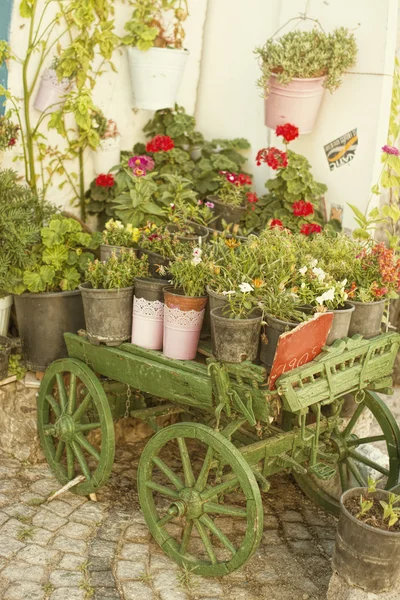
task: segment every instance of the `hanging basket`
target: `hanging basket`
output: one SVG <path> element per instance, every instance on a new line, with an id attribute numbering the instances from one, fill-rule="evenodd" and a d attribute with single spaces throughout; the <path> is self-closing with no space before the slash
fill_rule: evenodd
<path id="1" fill-rule="evenodd" d="M 142 51 L 135 47 L 128 47 L 128 55 L 133 97 L 133 108 L 156 110 L 174 107 L 185 66 L 189 53 L 185 50 L 162 48 L 151 48 L 146 51 Z"/>
<path id="2" fill-rule="evenodd" d="M 270 91 L 268 97 L 264 100 L 265 116 L 265 125 L 270 128 L 275 130 L 278 125 L 283 125 L 286 123 L 290 123 L 298 127 L 300 135 L 309 133 L 313 130 L 318 114 L 324 92 L 323 84 L 324 76 L 320 77 L 305 79 L 294 78 L 291 82 L 286 85 L 279 83 L 275 75 L 271 75 L 269 82 Z"/>
<path id="3" fill-rule="evenodd" d="M 43 73 L 35 100 L 34 105 L 35 109 L 41 112 L 46 112 L 50 114 L 61 108 L 65 104 L 67 95 L 72 87 L 71 81 L 66 78 L 59 81 L 55 69 L 46 69 Z"/>
<path id="4" fill-rule="evenodd" d="M 110 169 L 120 164 L 121 158 L 121 149 L 120 136 L 116 138 L 109 138 L 101 141 L 99 146 L 93 153 L 94 168 L 96 176 L 97 175 L 109 173 Z"/>

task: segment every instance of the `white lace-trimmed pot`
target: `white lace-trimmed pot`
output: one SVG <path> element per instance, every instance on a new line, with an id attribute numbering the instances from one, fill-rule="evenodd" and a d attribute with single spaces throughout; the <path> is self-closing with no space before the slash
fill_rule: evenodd
<path id="1" fill-rule="evenodd" d="M 0 336 L 6 336 L 8 332 L 12 303 L 13 305 L 13 299 L 12 295 L 7 295 L 0 298 Z"/>
<path id="2" fill-rule="evenodd" d="M 133 304 L 132 335 L 131 342 L 141 347 L 152 350 L 161 350 L 163 343 L 164 307 L 164 288 L 168 286 L 168 280 L 149 278 L 135 278 L 135 290 Z"/>
<path id="3" fill-rule="evenodd" d="M 283 125 L 286 123 L 291 123 L 297 126 L 300 134 L 305 134 L 310 133 L 313 129 L 318 115 L 324 92 L 323 82 L 325 78 L 321 77 L 310 78 L 306 79 L 294 78 L 286 85 L 278 82 L 276 75 L 271 75 L 269 82 L 270 91 L 268 97 L 264 100 L 265 118 L 265 125 L 270 128 L 275 129 L 279 125 Z"/>
<path id="4" fill-rule="evenodd" d="M 164 48 L 151 48 L 143 52 L 135 47 L 128 47 L 128 56 L 131 79 L 133 102 L 133 107 L 148 110 L 156 110 L 174 107 L 178 91 L 182 78 L 187 59 L 189 54 L 187 50 Z"/>
<path id="5" fill-rule="evenodd" d="M 120 135 L 115 138 L 110 138 L 102 139 L 97 149 L 93 152 L 94 168 L 96 175 L 104 174 L 109 172 L 111 168 L 120 164 L 121 156 L 121 146 Z"/>
<path id="6" fill-rule="evenodd" d="M 54 69 L 46 69 L 42 75 L 38 91 L 35 98 L 34 104 L 34 108 L 41 112 L 47 112 L 50 114 L 61 108 L 65 103 L 67 95 L 72 88 L 71 80 L 65 78 L 60 81 Z"/>
<path id="7" fill-rule="evenodd" d="M 196 357 L 197 349 L 208 297 L 192 297 L 184 296 L 182 291 L 169 287 L 164 290 L 164 321 L 163 354 L 167 357 L 180 360 L 191 360 Z"/>

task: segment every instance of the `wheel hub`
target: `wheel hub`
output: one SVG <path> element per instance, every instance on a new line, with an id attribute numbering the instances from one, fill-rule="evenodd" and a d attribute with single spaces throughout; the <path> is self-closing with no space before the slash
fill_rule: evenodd
<path id="1" fill-rule="evenodd" d="M 56 435 L 62 440 L 67 442 L 73 440 L 75 436 L 76 429 L 75 427 L 75 423 L 72 417 L 68 415 L 64 415 L 59 419 L 55 425 Z"/>
<path id="2" fill-rule="evenodd" d="M 339 455 L 338 461 L 341 462 L 347 458 L 349 454 L 349 450 L 347 446 L 345 438 L 343 436 L 335 435 L 331 435 L 330 442 L 334 452 Z"/>

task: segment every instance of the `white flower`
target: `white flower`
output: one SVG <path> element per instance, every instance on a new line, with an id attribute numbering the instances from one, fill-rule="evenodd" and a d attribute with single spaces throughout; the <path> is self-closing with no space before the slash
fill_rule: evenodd
<path id="1" fill-rule="evenodd" d="M 310 266 L 313 267 L 315 267 L 316 266 L 318 261 L 316 260 L 318 259 L 312 259 L 310 262 Z"/>
<path id="2" fill-rule="evenodd" d="M 341 282 L 341 286 L 344 287 L 347 283 L 347 278 L 345 279 Z"/>
<path id="3" fill-rule="evenodd" d="M 118 220 L 117 221 L 116 219 L 115 224 L 116 229 L 123 230 L 124 228 L 124 226 L 122 222 Z"/>
<path id="4" fill-rule="evenodd" d="M 348 298 L 348 293 L 344 292 L 343 297 L 344 300 L 347 300 Z"/>
<path id="5" fill-rule="evenodd" d="M 202 261 L 201 257 L 199 256 L 194 256 L 191 262 L 193 265 L 197 265 L 201 263 Z"/>
<path id="6" fill-rule="evenodd" d="M 244 282 L 239 285 L 239 288 L 242 293 L 246 293 L 251 292 L 253 291 L 253 287 L 249 284 Z"/>
<path id="7" fill-rule="evenodd" d="M 193 250 L 193 257 L 201 257 L 202 253 L 202 251 L 200 247 L 195 247 Z"/>
<path id="8" fill-rule="evenodd" d="M 96 129 L 100 126 L 99 125 L 97 121 L 95 121 L 97 120 L 93 118 L 92 121 L 92 127 Z"/>
<path id="9" fill-rule="evenodd" d="M 330 288 L 321 295 L 316 298 L 317 303 L 321 305 L 326 301 L 330 300 L 334 300 L 335 292 L 335 288 L 331 287 L 333 288 Z"/>
<path id="10" fill-rule="evenodd" d="M 301 289 L 304 289 L 306 286 L 305 282 L 302 282 L 301 285 Z"/>
<path id="11" fill-rule="evenodd" d="M 105 229 L 109 231 L 112 230 L 114 224 L 114 220 L 112 219 L 110 219 L 105 225 Z"/>
<path id="12" fill-rule="evenodd" d="M 313 272 L 317 277 L 320 282 L 323 282 L 326 276 L 326 274 L 324 270 L 318 267 L 314 267 L 312 270 Z"/>
<path id="13" fill-rule="evenodd" d="M 298 270 L 301 275 L 305 275 L 305 273 L 306 273 L 308 269 L 307 266 L 304 266 Z"/>
<path id="14" fill-rule="evenodd" d="M 228 290 L 230 291 L 223 291 L 222 293 L 224 296 L 231 295 L 235 294 L 236 292 L 232 290 Z"/>

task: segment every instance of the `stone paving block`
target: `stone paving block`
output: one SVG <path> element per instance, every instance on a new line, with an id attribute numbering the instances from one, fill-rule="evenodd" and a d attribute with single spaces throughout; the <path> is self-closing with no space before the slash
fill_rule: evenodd
<path id="1" fill-rule="evenodd" d="M 140 523 L 134 523 L 133 525 L 129 526 L 125 533 L 125 538 L 129 541 L 140 543 L 144 543 L 150 541 L 151 535 L 147 525 Z"/>
<path id="2" fill-rule="evenodd" d="M 334 573 L 330 580 L 327 595 L 327 600 L 398 600 L 400 597 L 400 584 L 393 590 L 377 594 L 373 593 L 369 593 L 359 588 L 354 588 L 348 585 L 338 574 Z"/>
<path id="3" fill-rule="evenodd" d="M 54 533 L 50 531 L 38 527 L 34 527 L 32 532 L 32 536 L 25 540 L 25 543 L 30 544 L 37 544 L 42 546 L 46 546 L 54 535 Z"/>
<path id="4" fill-rule="evenodd" d="M 88 568 L 90 572 L 95 571 L 102 571 L 111 569 L 113 562 L 113 557 L 104 557 L 90 556 L 88 562 Z"/>
<path id="5" fill-rule="evenodd" d="M 336 530 L 332 528 L 326 527 L 314 526 L 310 529 L 314 535 L 321 540 L 334 540 L 336 536 Z"/>
<path id="6" fill-rule="evenodd" d="M 311 541 L 307 540 L 299 540 L 295 541 L 293 540 L 289 540 L 288 543 L 291 550 L 296 554 L 306 554 L 304 555 L 318 554 L 318 549 Z"/>
<path id="7" fill-rule="evenodd" d="M 158 593 L 161 599 L 162 600 L 188 600 L 188 594 L 181 588 L 180 582 L 176 573 L 172 572 L 160 572 L 154 576 L 152 583 L 155 589 Z"/>
<path id="8" fill-rule="evenodd" d="M 54 479 L 40 479 L 32 484 L 30 487 L 30 491 L 33 493 L 36 493 L 47 498 L 49 496 L 61 487 L 59 483 Z"/>
<path id="9" fill-rule="evenodd" d="M 2 508 L 11 504 L 14 500 L 11 496 L 7 496 L 4 494 L 0 493 L 0 508 Z"/>
<path id="10" fill-rule="evenodd" d="M 45 592 L 40 584 L 29 582 L 23 582 L 12 584 L 5 592 L 3 597 L 2 595 L 3 600 L 44 600 L 45 596 Z"/>
<path id="11" fill-rule="evenodd" d="M 98 524 L 103 520 L 104 515 L 103 510 L 99 505 L 92 502 L 88 502 L 75 511 L 72 516 L 70 520 L 74 521 L 89 525 Z"/>
<path id="12" fill-rule="evenodd" d="M 122 529 L 122 525 L 118 523 L 109 523 L 106 521 L 99 528 L 96 533 L 96 537 L 108 541 L 116 542 L 120 539 Z"/>
<path id="13" fill-rule="evenodd" d="M 141 582 L 128 582 L 123 584 L 123 589 L 125 600 L 156 600 L 156 597 L 150 587 L 145 584 Z"/>
<path id="14" fill-rule="evenodd" d="M 80 539 L 84 540 L 90 537 L 92 533 L 92 529 L 88 526 L 81 523 L 71 522 L 66 522 L 68 523 L 59 530 L 59 534 L 64 535 L 67 537 L 75 539 Z"/>
<path id="15" fill-rule="evenodd" d="M 2 571 L 2 576 L 9 580 L 11 582 L 15 582 L 19 583 L 24 581 L 35 582 L 39 582 L 43 579 L 44 575 L 44 571 L 43 567 L 34 564 L 34 566 L 22 561 L 18 560 L 14 561 L 7 567 Z"/>
<path id="16" fill-rule="evenodd" d="M 46 499 L 45 497 L 37 493 L 36 493 L 30 491 L 26 492 L 25 492 L 19 496 L 19 500 L 24 503 L 30 506 L 37 506 L 29 503 L 32 501 L 36 501 L 40 500 L 44 502 Z"/>
<path id="17" fill-rule="evenodd" d="M 78 588 L 67 587 L 63 588 L 59 588 L 54 591 L 50 596 L 50 600 L 85 600 L 85 590 Z"/>
<path id="18" fill-rule="evenodd" d="M 79 587 L 82 582 L 83 578 L 82 572 L 78 571 L 62 570 L 54 570 L 50 575 L 49 579 L 52 584 L 57 588 L 68 587 Z"/>
<path id="19" fill-rule="evenodd" d="M 77 554 L 81 556 L 86 556 L 87 550 L 87 545 L 84 541 L 80 540 L 73 540 L 69 538 L 63 536 L 57 535 L 53 541 L 52 547 L 55 549 L 60 550 L 64 552 L 73 554 Z"/>
<path id="20" fill-rule="evenodd" d="M 303 524 L 295 522 L 284 522 L 282 526 L 283 526 L 283 530 L 285 537 L 292 539 L 312 539 L 311 533 L 308 530 Z"/>
<path id="21" fill-rule="evenodd" d="M 90 547 L 90 556 L 93 557 L 113 558 L 116 550 L 116 543 L 100 540 L 95 540 Z"/>
<path id="22" fill-rule="evenodd" d="M 330 556 L 332 556 L 335 543 L 335 539 L 332 539 L 328 540 L 320 540 L 318 541 L 318 545 L 322 548 L 324 552 Z"/>
<path id="23" fill-rule="evenodd" d="M 113 590 L 106 589 L 102 589 L 100 590 L 95 590 L 94 597 L 93 595 L 93 600 L 121 600 L 121 596 L 120 595 L 117 591 Z"/>
<path id="24" fill-rule="evenodd" d="M 57 515 L 61 517 L 67 518 L 76 508 L 63 501 L 59 500 L 53 500 L 45 505 L 44 508 Z"/>
<path id="25" fill-rule="evenodd" d="M 83 504 L 90 503 L 91 505 L 91 501 L 89 500 L 84 496 L 80 496 L 71 492 L 68 492 L 62 495 L 62 501 L 66 503 L 70 506 L 75 508 L 75 509 L 83 505 Z"/>
<path id="26" fill-rule="evenodd" d="M 164 570 L 170 570 L 175 571 L 179 569 L 178 565 L 174 561 L 164 554 L 155 554 L 152 552 L 150 552 L 150 569 L 152 573 L 157 571 Z"/>
<path id="27" fill-rule="evenodd" d="M 8 514 L 5 514 L 5 512 L 0 512 L 0 527 L 10 518 Z"/>
<path id="28" fill-rule="evenodd" d="M 279 545 L 283 544 L 283 540 L 280 537 L 277 531 L 273 530 L 268 530 L 263 533 L 262 537 L 262 541 L 263 545 Z"/>
<path id="29" fill-rule="evenodd" d="M 57 562 L 61 555 L 58 551 L 46 548 L 33 544 L 31 544 L 22 549 L 18 554 L 17 557 L 18 560 L 22 560 L 32 565 L 36 565 L 43 566 Z"/>
<path id="30" fill-rule="evenodd" d="M 40 508 L 32 520 L 33 525 L 46 529 L 50 531 L 55 532 L 63 526 L 68 523 L 67 519 L 60 517 L 53 513 L 43 508 Z"/>
<path id="31" fill-rule="evenodd" d="M 298 522 L 300 523 L 303 522 L 303 518 L 301 514 L 299 512 L 292 510 L 286 510 L 279 515 L 279 517 L 281 521 L 293 523 Z"/>
<path id="32" fill-rule="evenodd" d="M 15 493 L 19 491 L 22 487 L 23 486 L 22 482 L 18 479 L 2 479 L 4 480 L 0 480 L 0 493 L 7 494 L 14 494 L 14 500 L 15 498 Z"/>
<path id="33" fill-rule="evenodd" d="M 223 588 L 221 584 L 214 578 L 206 578 L 193 575 L 190 578 L 190 583 L 193 587 L 194 593 L 196 595 L 204 596 L 202 595 L 210 596 L 223 597 Z"/>
<path id="34" fill-rule="evenodd" d="M 37 511 L 32 507 L 28 506 L 23 503 L 17 503 L 4 508 L 2 513 L 0 515 L 0 525 L 1 523 L 1 518 L 2 514 L 4 513 L 10 517 L 16 517 L 21 516 L 27 518 L 33 517 Z"/>
<path id="35" fill-rule="evenodd" d="M 16 552 L 24 547 L 23 543 L 17 540 L 6 535 L 0 534 L 0 557 L 9 558 Z"/>
<path id="36" fill-rule="evenodd" d="M 146 561 L 131 561 L 119 560 L 116 564 L 116 574 L 117 580 L 136 580 L 141 578 L 146 572 Z"/>
<path id="37" fill-rule="evenodd" d="M 1 526 L 0 531 L 0 535 L 3 535 L 17 539 L 17 537 L 21 530 L 24 526 L 21 522 L 14 518 L 11 518 Z"/>
<path id="38" fill-rule="evenodd" d="M 71 554 L 64 554 L 64 555 L 58 565 L 58 568 L 62 570 L 68 570 L 75 571 L 80 569 L 84 562 L 86 562 L 82 556 Z"/>
<path id="39" fill-rule="evenodd" d="M 93 587 L 96 588 L 102 587 L 103 588 L 115 588 L 115 581 L 111 570 L 107 571 L 95 571 L 91 573 L 90 582 Z"/>
<path id="40" fill-rule="evenodd" d="M 272 583 L 278 583 L 280 579 L 279 575 L 273 567 L 268 565 L 264 564 L 261 570 L 256 570 L 253 574 L 254 579 L 261 584 Z"/>
<path id="41" fill-rule="evenodd" d="M 122 548 L 120 552 L 121 558 L 134 561 L 137 560 L 147 560 L 149 551 L 148 546 L 144 544 L 125 543 Z"/>

